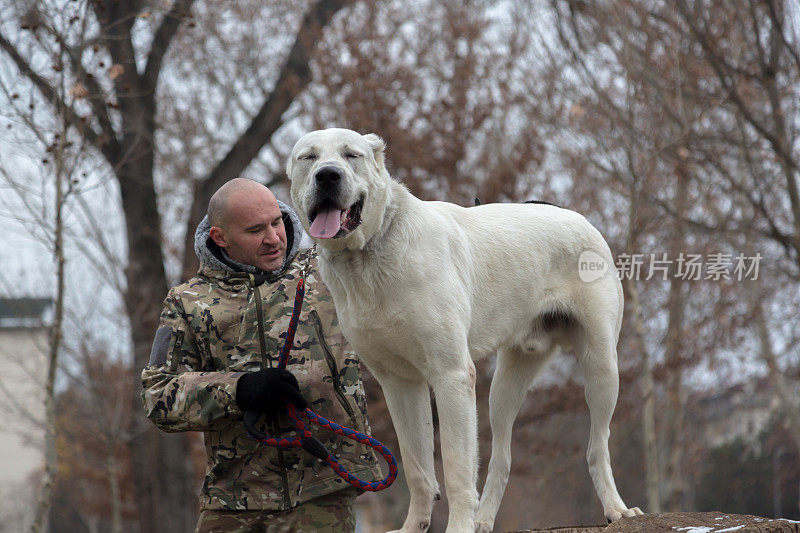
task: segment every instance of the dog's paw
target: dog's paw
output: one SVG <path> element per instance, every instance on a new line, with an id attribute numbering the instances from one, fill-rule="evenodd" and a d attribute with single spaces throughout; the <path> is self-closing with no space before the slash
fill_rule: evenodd
<path id="1" fill-rule="evenodd" d="M 622 508 L 615 508 L 610 510 L 605 513 L 606 518 L 609 523 L 611 523 L 621 519 L 644 514 L 638 507 L 628 509 Z"/>
<path id="2" fill-rule="evenodd" d="M 403 528 L 397 530 L 393 530 L 386 533 L 423 533 L 427 531 L 430 526 L 430 519 L 423 519 L 418 521 L 413 522 L 413 527 L 409 528 L 405 523 Z"/>
<path id="3" fill-rule="evenodd" d="M 481 506 L 478 511 L 475 521 L 475 533 L 491 533 L 493 530 L 493 526 L 495 517 L 494 514 L 488 513 L 485 507 Z"/>
<path id="4" fill-rule="evenodd" d="M 475 533 L 491 533 L 493 529 L 493 524 L 483 521 L 476 521 Z"/>

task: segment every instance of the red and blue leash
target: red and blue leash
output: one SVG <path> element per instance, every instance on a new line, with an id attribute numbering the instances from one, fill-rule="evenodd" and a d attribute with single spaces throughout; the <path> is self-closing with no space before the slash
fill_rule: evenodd
<path id="1" fill-rule="evenodd" d="M 286 408 L 288 416 L 294 420 L 297 431 L 302 437 L 268 437 L 254 428 L 255 424 L 261 414 L 255 411 L 245 411 L 244 416 L 245 427 L 251 437 L 261 443 L 280 448 L 302 448 L 328 464 L 336 474 L 353 486 L 365 491 L 380 491 L 390 486 L 396 478 L 398 469 L 396 461 L 390 450 L 379 441 L 369 436 L 333 422 L 308 409 L 299 412 L 293 404 L 287 402 Z M 306 427 L 300 415 L 330 431 L 370 447 L 382 455 L 389 465 L 389 473 L 383 480 L 370 482 L 364 481 L 352 475 L 339 463 L 338 458 L 329 451 Z M 303 277 L 298 283 L 293 310 L 277 367 L 285 370 L 297 327 L 305 290 Z"/>

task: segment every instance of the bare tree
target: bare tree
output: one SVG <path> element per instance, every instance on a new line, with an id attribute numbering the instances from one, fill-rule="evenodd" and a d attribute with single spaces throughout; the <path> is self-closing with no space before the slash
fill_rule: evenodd
<path id="1" fill-rule="evenodd" d="M 796 265 L 800 268 L 800 193 L 797 188 L 800 171 L 800 155 L 796 146 L 800 126 L 792 118 L 798 110 L 796 81 L 800 75 L 800 31 L 797 27 L 797 7 L 781 0 L 748 1 L 743 9 L 730 9 L 723 18 L 705 2 L 680 0 L 677 4 L 678 16 L 669 22 L 689 31 L 695 43 L 701 47 L 703 60 L 713 72 L 717 82 L 700 95 L 719 99 L 727 111 L 745 123 L 747 129 L 742 133 L 750 139 L 748 143 L 770 151 L 780 171 L 783 192 L 789 199 L 788 229 L 782 228 L 763 196 L 757 193 L 748 198 L 769 224 L 769 231 L 763 232 L 765 236 L 778 242 Z"/>
<path id="2" fill-rule="evenodd" d="M 667 243 L 672 260 L 688 243 L 717 251 L 722 247 L 744 246 L 745 236 L 764 246 L 772 243 L 784 251 L 783 275 L 797 280 L 796 251 L 792 243 L 796 218 L 792 199 L 796 191 L 797 125 L 786 119 L 788 109 L 797 109 L 796 87 L 798 38 L 792 32 L 788 4 L 781 2 L 705 2 L 632 1 L 620 2 L 552 1 L 558 20 L 559 41 L 580 81 L 570 89 L 583 116 L 579 128 L 595 153 L 575 149 L 574 167 L 630 180 L 637 172 L 645 174 L 644 205 L 649 211 L 641 220 L 659 220 L 666 214 L 674 220 L 672 226 L 643 228 L 647 235 Z M 746 306 L 749 298 L 730 283 L 707 284 L 701 288 L 671 277 L 665 297 L 667 317 L 663 348 L 663 372 L 668 402 L 662 432 L 664 473 L 663 502 L 670 511 L 691 504 L 681 457 L 683 446 L 684 378 L 696 363 L 709 364 L 747 328 L 731 309 Z M 716 295 L 717 312 L 706 311 L 715 321 L 712 344 L 686 333 L 709 330 L 708 319 L 696 314 L 700 297 L 697 290 Z M 627 146 L 637 146 L 638 156 L 627 165 L 618 163 Z M 593 116 L 605 117 L 596 128 Z M 701 352 L 711 359 L 690 356 Z"/>
<path id="3" fill-rule="evenodd" d="M 419 1 L 411 11 L 405 2 L 387 1 L 361 4 L 336 31 L 336 39 L 326 41 L 314 66 L 317 77 L 316 87 L 302 98 L 303 110 L 313 128 L 341 125 L 363 132 L 377 132 L 388 142 L 390 171 L 420 197 L 471 205 L 477 195 L 483 201 L 520 201 L 529 189 L 528 180 L 544 156 L 537 120 L 548 112 L 537 99 L 530 97 L 532 81 L 530 74 L 536 59 L 531 52 L 535 39 L 529 23 L 534 7 L 522 4 L 507 7 L 502 19 L 492 21 L 488 10 L 501 4 L 495 1 L 437 2 Z"/>
<path id="4" fill-rule="evenodd" d="M 125 295 L 126 311 L 131 320 L 133 351 L 130 380 L 132 397 L 138 402 L 139 372 L 147 362 L 152 335 L 156 328 L 160 308 L 159 303 L 167 289 L 161 234 L 162 227 L 154 178 L 156 135 L 158 131 L 157 92 L 170 46 L 191 17 L 192 0 L 177 0 L 164 8 L 154 2 L 93 0 L 53 5 L 7 3 L 0 8 L 6 23 L 0 35 L 0 47 L 47 105 L 61 107 L 70 126 L 92 146 L 116 176 L 126 226 L 128 257 Z M 263 94 L 261 106 L 248 118 L 249 125 L 232 143 L 228 152 L 193 186 L 193 205 L 188 223 L 191 229 L 199 221 L 211 194 L 219 185 L 241 173 L 282 123 L 283 113 L 310 81 L 309 59 L 326 25 L 349 0 L 321 0 L 310 5 L 300 19 L 284 64 L 278 66 L 272 90 Z M 133 419 L 131 451 L 136 470 L 136 497 L 142 531 L 186 530 L 194 519 L 193 487 L 188 486 L 191 479 L 187 437 L 162 435 L 140 418 Z M 59 95 L 53 85 L 53 74 L 34 60 L 35 53 L 48 58 L 65 57 L 63 64 L 53 60 L 70 80 L 71 94 Z M 192 247 L 187 245 L 184 273 L 193 271 Z M 136 37 L 147 35 L 147 48 L 139 47 Z"/>
<path id="5" fill-rule="evenodd" d="M 629 300 L 634 323 L 633 327 L 638 341 L 637 349 L 641 355 L 642 409 L 643 452 L 645 463 L 645 468 L 647 499 L 647 513 L 661 513 L 661 484 L 658 454 L 658 442 L 656 430 L 656 418 L 655 414 L 656 404 L 653 370 L 654 361 L 647 342 L 638 281 L 632 276 L 626 276 L 624 280 L 627 295 Z M 632 256 L 635 252 L 637 245 L 636 229 L 641 225 L 637 219 L 641 193 L 635 177 L 631 182 L 629 217 L 627 225 L 628 233 L 626 239 L 625 252 Z"/>
<path id="6" fill-rule="evenodd" d="M 18 177 L 6 160 L 0 161 L 0 175 L 6 184 L 16 194 L 17 200 L 13 202 L 21 213 L 18 217 L 28 223 L 52 252 L 55 264 L 54 273 L 55 280 L 53 317 L 50 325 L 45 372 L 41 400 L 44 404 L 44 420 L 34 420 L 44 428 L 44 470 L 36 503 L 32 531 L 43 531 L 46 527 L 51 501 L 52 488 L 55 482 L 57 470 L 56 440 L 60 436 L 57 431 L 55 400 L 55 383 L 63 348 L 66 284 L 65 223 L 67 202 L 80 190 L 75 186 L 80 182 L 76 176 L 80 161 L 84 158 L 85 147 L 80 139 L 75 143 L 69 131 L 69 110 L 60 104 L 70 88 L 65 77 L 59 75 L 52 87 L 54 100 L 53 131 L 44 132 L 37 127 L 32 105 L 17 108 L 24 132 L 23 136 L 33 140 L 38 146 L 46 147 L 46 156 L 41 161 L 42 178 L 38 184 L 32 176 Z M 9 101 L 17 100 L 18 96 L 3 83 L 0 89 Z M 30 195 L 31 188 L 37 188 L 47 195 L 52 194 L 52 198 L 43 197 L 36 200 Z M 55 59 L 60 62 L 64 58 L 59 54 Z"/>
<path id="7" fill-rule="evenodd" d="M 51 492 L 57 468 L 57 459 L 55 451 L 56 429 L 55 400 L 55 380 L 63 333 L 65 278 L 65 261 L 63 231 L 64 223 L 63 218 L 64 206 L 69 190 L 70 177 L 67 172 L 63 155 L 66 140 L 66 131 L 61 131 L 53 149 L 55 182 L 55 211 L 53 252 L 56 264 L 56 285 L 54 319 L 51 327 L 45 386 L 45 469 L 32 531 L 39 532 L 44 529 L 51 502 Z"/>
<path id="8" fill-rule="evenodd" d="M 61 436 L 58 452 L 61 472 L 54 491 L 59 501 L 52 516 L 59 521 L 60 530 L 76 529 L 74 523 L 70 528 L 70 515 L 77 513 L 84 524 L 94 524 L 118 533 L 135 518 L 135 503 L 132 488 L 134 474 L 130 463 L 127 443 L 130 437 L 128 430 L 131 418 L 137 416 L 137 406 L 132 403 L 130 395 L 125 394 L 127 365 L 122 359 L 96 349 L 102 343 L 86 332 L 80 332 L 81 337 L 79 345 L 73 354 L 74 362 L 65 371 L 69 378 L 66 385 L 58 396 L 58 425 Z"/>

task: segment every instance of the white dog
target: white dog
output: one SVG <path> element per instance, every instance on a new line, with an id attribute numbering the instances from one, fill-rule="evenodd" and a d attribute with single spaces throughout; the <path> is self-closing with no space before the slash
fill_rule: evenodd
<path id="1" fill-rule="evenodd" d="M 562 347 L 572 347 L 580 361 L 592 423 L 587 456 L 590 474 L 608 520 L 642 514 L 638 508 L 628 508 L 618 494 L 612 474 L 608 449 L 609 425 L 618 395 L 617 341 L 623 313 L 623 289 L 612 268 L 592 281 L 581 281 L 578 259 L 584 251 L 612 266 L 613 258 L 601 234 L 578 213 L 545 204 L 491 204 L 466 208 L 447 203 L 420 201 L 389 176 L 384 164 L 384 144 L 380 138 L 338 128 L 308 133 L 294 145 L 287 167 L 295 210 L 319 248 L 321 275 L 332 293 L 343 332 L 382 387 L 397 434 L 410 495 L 410 506 L 401 532 L 426 531 L 438 489 L 434 468 L 434 444 L 429 385 L 436 396 L 449 512 L 448 531 L 491 531 L 509 476 L 511 428 L 535 373 Z M 497 351 L 498 356 L 489 405 L 493 442 L 487 480 L 479 502 L 476 486 L 478 458 L 474 360 Z"/>

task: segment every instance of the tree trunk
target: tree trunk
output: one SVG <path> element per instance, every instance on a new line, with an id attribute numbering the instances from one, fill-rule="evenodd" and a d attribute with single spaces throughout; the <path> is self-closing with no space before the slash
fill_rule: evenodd
<path id="1" fill-rule="evenodd" d="M 65 201 L 64 169 L 64 147 L 67 135 L 65 130 L 60 136 L 54 150 L 55 180 L 55 217 L 54 254 L 56 261 L 56 295 L 54 321 L 50 332 L 49 353 L 45 389 L 45 441 L 45 470 L 38 498 L 34 521 L 31 528 L 31 532 L 38 533 L 45 529 L 51 502 L 52 489 L 57 471 L 56 435 L 55 392 L 54 386 L 63 327 L 65 260 L 63 246 L 63 209 Z"/>
<path id="2" fill-rule="evenodd" d="M 666 467 L 666 492 L 664 505 L 666 512 L 678 512 L 683 508 L 686 485 L 683 469 L 683 450 L 684 394 L 682 388 L 682 376 L 683 358 L 681 341 L 683 326 L 683 317 L 684 295 L 682 289 L 683 280 L 674 276 L 674 270 L 670 267 L 669 293 L 667 306 L 669 315 L 665 343 L 665 361 L 668 372 L 667 383 L 666 436 L 668 456 Z M 683 160 L 676 163 L 676 187 L 674 206 L 677 216 L 674 223 L 672 238 L 670 242 L 669 258 L 674 260 L 682 250 L 684 240 L 682 218 L 685 214 L 688 177 L 687 169 Z"/>
<path id="3" fill-rule="evenodd" d="M 161 240 L 161 223 L 153 177 L 154 165 L 155 103 L 152 94 L 141 96 L 129 104 L 126 114 L 127 133 L 122 140 L 122 151 L 126 156 L 117 169 L 127 234 L 128 264 L 125 274 L 127 282 L 125 304 L 130 323 L 133 352 L 133 362 L 130 376 L 134 405 L 141 405 L 141 371 L 148 363 L 153 337 L 158 326 L 163 299 L 168 291 Z M 194 477 L 192 473 L 188 435 L 166 434 L 160 431 L 143 416 L 132 417 L 130 432 L 132 436 L 130 445 L 131 459 L 134 471 L 134 488 L 141 532 L 190 531 L 196 518 L 196 506 L 191 503 L 199 488 L 190 486 Z"/>
<path id="4" fill-rule="evenodd" d="M 106 461 L 106 468 L 109 484 L 109 488 L 111 504 L 111 533 L 122 533 L 121 502 L 121 498 L 119 480 L 119 471 L 116 459 L 114 455 L 115 452 L 113 443 L 108 446 Z"/>
<path id="5" fill-rule="evenodd" d="M 781 413 L 788 425 L 789 432 L 797 451 L 800 452 L 800 408 L 795 395 L 778 363 L 777 357 L 773 350 L 761 297 L 757 281 L 753 281 L 753 292 L 752 296 L 757 330 L 761 348 L 761 355 L 766 363 L 769 373 L 769 377 L 773 384 L 780 404 Z"/>
<path id="6" fill-rule="evenodd" d="M 643 316 L 636 279 L 632 277 L 626 279 L 626 288 L 634 319 L 634 328 L 641 352 L 642 366 L 642 396 L 643 402 L 642 413 L 643 455 L 645 463 L 645 480 L 647 499 L 647 513 L 661 513 L 661 497 L 660 493 L 661 481 L 658 457 L 658 442 L 655 423 L 655 396 L 652 367 L 652 357 L 648 350 L 644 328 Z M 639 184 L 635 176 L 630 191 L 630 203 L 628 215 L 628 230 L 626 240 L 626 253 L 631 255 L 635 252 L 636 232 L 638 225 L 638 212 L 640 197 Z"/>
<path id="7" fill-rule="evenodd" d="M 658 446 L 655 422 L 655 398 L 651 356 L 647 348 L 643 319 L 638 289 L 635 280 L 629 279 L 626 284 L 634 318 L 634 328 L 640 347 L 642 363 L 642 396 L 643 400 L 642 415 L 643 448 L 645 464 L 647 507 L 647 513 L 661 513 L 660 485 L 661 484 L 658 459 Z"/>
<path id="8" fill-rule="evenodd" d="M 123 207 L 125 215 L 128 243 L 127 288 L 125 302 L 127 313 L 131 320 L 130 326 L 133 345 L 133 360 L 130 390 L 134 396 L 134 405 L 141 405 L 141 372 L 148 362 L 153 336 L 158 326 L 162 300 L 154 295 L 165 297 L 168 290 L 164 268 L 161 241 L 160 220 L 153 181 L 153 151 L 151 142 L 141 141 L 125 150 L 131 154 L 118 172 Z M 193 496 L 199 488 L 189 485 L 194 478 L 190 466 L 188 436 L 162 433 L 143 416 L 132 418 L 131 458 L 134 470 L 134 486 L 141 532 L 178 531 L 189 531 L 196 517 L 196 505 L 192 505 Z"/>

